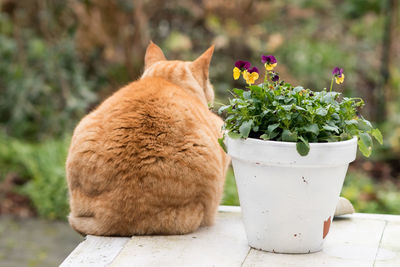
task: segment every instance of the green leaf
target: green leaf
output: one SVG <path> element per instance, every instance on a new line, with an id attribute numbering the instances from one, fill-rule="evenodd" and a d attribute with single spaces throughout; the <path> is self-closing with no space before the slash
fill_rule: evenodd
<path id="1" fill-rule="evenodd" d="M 372 145 L 372 140 L 371 136 L 367 133 L 360 133 L 360 139 L 367 147 L 371 147 Z"/>
<path id="2" fill-rule="evenodd" d="M 370 121 L 367 120 L 363 118 L 362 120 L 368 127 L 372 128 L 373 127 Z"/>
<path id="3" fill-rule="evenodd" d="M 270 112 L 271 114 L 271 110 L 264 110 L 261 114 L 261 116 L 265 116 L 269 114 Z"/>
<path id="4" fill-rule="evenodd" d="M 354 119 L 350 120 L 346 120 L 345 123 L 347 125 L 357 125 L 358 123 L 358 121 Z"/>
<path id="5" fill-rule="evenodd" d="M 241 134 L 234 132 L 229 131 L 228 134 L 229 137 L 233 139 L 239 139 L 241 136 Z"/>
<path id="6" fill-rule="evenodd" d="M 218 113 L 219 114 L 220 114 L 232 106 L 228 105 L 225 105 L 227 106 L 223 106 L 219 108 Z"/>
<path id="7" fill-rule="evenodd" d="M 335 99 L 338 93 L 336 92 L 329 92 L 323 97 L 322 101 L 325 103 L 335 104 L 333 103 L 335 103 L 334 99 Z"/>
<path id="8" fill-rule="evenodd" d="M 229 115 L 225 120 L 226 122 L 231 120 L 235 118 L 236 117 L 232 114 L 233 115 Z"/>
<path id="9" fill-rule="evenodd" d="M 279 135 L 279 131 L 274 131 L 281 125 L 278 123 L 274 123 L 276 124 L 272 124 L 268 126 L 267 130 L 267 134 L 269 138 L 268 139 L 272 140 L 274 138 Z"/>
<path id="10" fill-rule="evenodd" d="M 284 131 L 283 129 L 282 137 L 282 141 L 292 142 L 296 142 L 297 140 L 297 133 L 295 132 L 291 132 L 290 130 L 286 129 Z"/>
<path id="11" fill-rule="evenodd" d="M 236 88 L 232 90 L 234 91 L 233 92 L 240 97 L 244 96 L 243 95 L 244 90 Z"/>
<path id="12" fill-rule="evenodd" d="M 316 114 L 322 116 L 326 116 L 328 112 L 327 110 L 321 107 L 316 110 Z"/>
<path id="13" fill-rule="evenodd" d="M 331 116 L 332 119 L 336 121 L 341 121 L 341 120 L 340 116 L 336 113 L 333 113 Z"/>
<path id="14" fill-rule="evenodd" d="M 363 119 L 359 119 L 358 122 L 358 126 L 357 124 L 358 129 L 360 129 L 362 131 L 368 131 L 372 130 L 372 126 L 369 121 Z"/>
<path id="15" fill-rule="evenodd" d="M 359 147 L 361 152 L 362 152 L 364 156 L 368 157 L 371 155 L 372 149 L 372 140 L 371 136 L 367 133 L 360 133 L 359 137 L 360 137 L 359 141 L 358 142 Z"/>
<path id="16" fill-rule="evenodd" d="M 305 111 L 306 111 L 306 109 L 296 105 L 295 108 L 296 110 Z"/>
<path id="17" fill-rule="evenodd" d="M 248 99 L 250 99 L 251 95 L 251 91 L 246 91 L 244 92 L 243 93 L 243 98 Z"/>
<path id="18" fill-rule="evenodd" d="M 293 91 L 297 93 L 305 89 L 301 86 L 297 86 L 293 88 Z"/>
<path id="19" fill-rule="evenodd" d="M 247 87 L 253 92 L 259 93 L 262 92 L 262 87 L 256 85 L 252 85 L 252 86 Z"/>
<path id="20" fill-rule="evenodd" d="M 279 131 L 273 131 L 273 132 L 269 134 L 270 140 L 272 140 L 273 139 L 279 135 Z"/>
<path id="21" fill-rule="evenodd" d="M 365 157 L 369 157 L 371 154 L 371 149 L 366 146 L 361 140 L 362 139 L 358 140 L 358 143 L 359 149 Z"/>
<path id="22" fill-rule="evenodd" d="M 264 140 L 269 140 L 270 139 L 268 135 L 269 134 L 264 134 L 259 137 Z"/>
<path id="23" fill-rule="evenodd" d="M 292 104 L 296 102 L 296 99 L 294 98 L 285 98 L 284 101 L 285 104 Z"/>
<path id="24" fill-rule="evenodd" d="M 383 137 L 379 129 L 373 129 L 371 132 L 372 135 L 382 146 L 383 142 Z"/>
<path id="25" fill-rule="evenodd" d="M 342 141 L 349 140 L 351 137 L 348 133 L 344 132 L 340 135 L 340 140 Z"/>
<path id="26" fill-rule="evenodd" d="M 239 131 L 243 138 L 247 138 L 249 134 L 253 124 L 253 120 L 251 120 L 243 122 L 241 126 L 239 127 Z"/>
<path id="27" fill-rule="evenodd" d="M 319 129 L 318 125 L 314 123 L 315 124 L 310 124 L 303 127 L 304 131 L 312 133 L 316 135 L 320 134 L 319 133 Z"/>
<path id="28" fill-rule="evenodd" d="M 335 131 L 333 132 L 339 133 L 339 128 L 336 126 L 331 126 L 326 124 L 326 125 L 323 126 L 323 129 L 330 131 Z"/>
<path id="29" fill-rule="evenodd" d="M 226 154 L 227 152 L 227 150 L 224 142 L 224 138 L 225 136 L 221 138 L 218 138 L 218 142 L 221 147 L 224 151 Z"/>
<path id="30" fill-rule="evenodd" d="M 268 126 L 267 131 L 268 133 L 272 133 L 275 129 L 279 127 L 280 123 L 274 123 L 276 124 L 272 124 Z"/>
<path id="31" fill-rule="evenodd" d="M 296 148 L 298 152 L 301 156 L 305 156 L 308 155 L 310 148 L 309 144 L 307 140 L 300 136 L 299 139 L 301 141 L 296 143 Z"/>

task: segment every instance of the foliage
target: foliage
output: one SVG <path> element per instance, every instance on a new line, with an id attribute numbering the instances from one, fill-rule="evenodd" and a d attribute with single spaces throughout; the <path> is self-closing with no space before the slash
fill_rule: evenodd
<path id="1" fill-rule="evenodd" d="M 396 214 L 400 214 L 400 192 L 396 188 L 397 186 L 391 181 L 387 181 L 383 183 L 377 183 L 365 173 L 361 171 L 349 171 L 344 183 L 344 186 L 342 191 L 342 195 L 350 200 L 354 205 L 356 212 L 379 213 Z"/>
<path id="2" fill-rule="evenodd" d="M 61 136 L 66 129 L 71 129 L 79 118 L 85 114 L 90 104 L 94 103 L 98 99 L 94 92 L 95 84 L 87 79 L 84 68 L 77 56 L 75 46 L 71 39 L 61 39 L 52 44 L 48 44 L 42 39 L 36 37 L 28 30 L 23 32 L 22 39 L 18 41 L 9 35 L 5 29 L 12 27 L 6 16 L 0 13 L 0 97 L 0 127 L 6 130 L 8 134 L 16 137 L 30 139 L 38 139 L 48 136 Z"/>
<path id="3" fill-rule="evenodd" d="M 233 170 L 232 168 L 229 168 L 227 172 L 224 190 L 222 202 L 222 205 L 240 206 L 237 189 L 234 175 Z"/>
<path id="4" fill-rule="evenodd" d="M 344 97 L 340 100 L 340 93 L 323 90 L 319 92 L 315 92 L 300 86 L 294 87 L 290 84 L 279 80 L 279 76 L 270 70 L 266 70 L 264 84 L 248 86 L 248 90 L 234 89 L 234 98 L 230 100 L 229 105 L 223 106 L 219 109 L 219 113 L 226 112 L 227 116 L 224 126 L 230 138 L 245 138 L 252 137 L 267 140 L 290 142 L 296 142 L 297 152 L 303 156 L 308 154 L 310 148 L 309 143 L 324 142 L 334 142 L 348 140 L 357 136 L 360 151 L 366 156 L 370 156 L 372 149 L 372 140 L 371 135 L 382 144 L 382 136 L 379 130 L 372 127 L 371 123 L 361 116 L 357 116 L 358 109 L 364 105 L 363 99 Z M 334 77 L 338 83 L 343 82 L 344 75 L 340 78 Z M 248 70 L 243 70 L 246 78 Z"/>
<path id="5" fill-rule="evenodd" d="M 38 144 L 19 141 L 18 139 L 10 138 L 0 134 L 0 166 L 8 166 L 7 169 L 1 169 L 6 173 L 11 170 L 23 177 L 29 178 L 29 181 L 19 189 L 20 193 L 25 194 L 31 199 L 35 208 L 40 216 L 49 219 L 65 219 L 68 212 L 67 191 L 64 166 L 66 158 L 68 143 L 67 138 L 55 140 L 51 140 Z"/>

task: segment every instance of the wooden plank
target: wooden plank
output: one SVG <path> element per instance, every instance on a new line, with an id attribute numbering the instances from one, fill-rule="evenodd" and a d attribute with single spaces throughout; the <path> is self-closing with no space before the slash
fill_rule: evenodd
<path id="1" fill-rule="evenodd" d="M 366 219 L 383 220 L 396 222 L 400 222 L 400 215 L 383 214 L 363 213 L 352 213 L 354 214 L 349 214 L 337 216 L 338 219 Z M 241 212 L 241 207 L 239 206 L 230 206 L 222 205 L 220 206 L 219 207 L 219 212 Z"/>
<path id="2" fill-rule="evenodd" d="M 60 266 L 63 267 L 71 267 L 76 266 L 83 267 L 94 267 L 109 266 L 109 265 L 122 249 L 125 244 L 130 240 L 130 238 L 110 237 L 89 236 L 86 237 L 86 240 L 79 244 L 77 248 L 68 256 Z"/>
<path id="3" fill-rule="evenodd" d="M 285 267 L 294 266 L 298 267 L 321 266 L 347 266 L 351 267 L 358 266 L 373 266 L 378 249 L 382 233 L 385 227 L 386 222 L 381 220 L 355 219 L 342 219 L 340 220 L 335 220 L 331 227 L 331 231 L 328 236 L 322 251 L 318 253 L 297 255 L 295 254 L 277 254 L 259 251 L 252 249 L 244 262 L 244 266 L 276 266 Z"/>
<path id="4" fill-rule="evenodd" d="M 312 254 L 298 255 L 275 254 L 249 249 L 241 219 L 240 207 L 230 206 L 220 206 L 216 226 L 203 228 L 192 234 L 181 236 L 154 236 L 126 238 L 117 238 L 88 236 L 65 260 L 61 266 L 167 266 L 240 266 L 244 261 L 244 266 L 349 266 L 373 266 L 375 260 L 375 266 L 400 266 L 400 216 L 377 214 L 357 214 L 341 216 L 334 221 L 322 252 Z"/>
<path id="5" fill-rule="evenodd" d="M 375 265 L 373 266 L 380 267 L 384 267 L 382 266 L 389 267 L 396 267 L 400 266 L 400 222 L 388 222 L 384 231 L 381 241 L 380 247 L 377 255 Z"/>
<path id="6" fill-rule="evenodd" d="M 219 213 L 216 224 L 211 227 L 204 227 L 192 234 L 177 236 L 153 236 L 133 237 L 125 246 L 121 252 L 112 263 L 111 266 L 117 267 L 130 266 L 222 266 L 230 266 L 228 267 L 240 266 L 249 251 L 243 225 L 240 219 L 240 213 Z"/>
<path id="7" fill-rule="evenodd" d="M 241 213 L 241 210 L 240 206 L 232 206 L 220 205 L 218 211 L 221 212 L 228 212 Z"/>
<path id="8" fill-rule="evenodd" d="M 352 219 L 350 218 L 361 219 L 366 219 L 383 220 L 387 221 L 400 222 L 400 217 L 399 215 L 383 214 L 362 213 L 356 213 L 352 214 L 349 214 L 340 216 L 337 218 L 347 218 Z"/>

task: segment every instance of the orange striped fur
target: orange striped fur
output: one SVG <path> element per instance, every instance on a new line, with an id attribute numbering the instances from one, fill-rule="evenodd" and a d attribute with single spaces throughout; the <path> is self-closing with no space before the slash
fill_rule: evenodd
<path id="1" fill-rule="evenodd" d="M 92 112 L 83 118 L 74 131 L 66 164 L 66 169 L 70 200 L 70 209 L 69 222 L 74 229 L 82 234 L 124 236 L 152 234 L 182 234 L 194 231 L 201 225 L 212 225 L 220 201 L 227 167 L 229 160 L 218 144 L 217 139 L 221 134 L 222 120 L 209 111 L 207 104 L 214 101 L 214 93 L 208 77 L 208 71 L 213 51 L 213 46 L 193 62 L 167 61 L 159 47 L 150 42 L 145 55 L 145 71 L 140 79 L 122 88 L 107 99 Z"/>

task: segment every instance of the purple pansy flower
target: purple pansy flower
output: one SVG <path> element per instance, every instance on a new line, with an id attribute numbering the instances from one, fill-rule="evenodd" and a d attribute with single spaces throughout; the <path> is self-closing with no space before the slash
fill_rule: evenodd
<path id="1" fill-rule="evenodd" d="M 279 81 L 279 75 L 275 73 L 274 73 L 272 77 L 272 81 L 274 82 Z"/>
<path id="2" fill-rule="evenodd" d="M 264 64 L 271 64 L 269 65 L 273 64 L 277 63 L 277 62 L 276 58 L 272 55 L 266 55 L 268 56 L 262 55 L 261 58 L 261 62 Z"/>
<path id="3" fill-rule="evenodd" d="M 251 65 L 250 62 L 246 61 L 238 60 L 240 61 L 236 61 L 235 63 L 235 67 L 239 68 L 241 70 L 250 68 Z"/>
<path id="4" fill-rule="evenodd" d="M 344 81 L 344 76 L 343 69 L 338 67 L 335 67 L 332 72 L 332 73 L 334 76 L 335 80 L 337 84 L 342 84 Z M 331 84 L 334 84 L 333 83 L 333 79 L 332 82 Z M 332 89 L 332 85 L 331 85 L 331 89 Z"/>
<path id="5" fill-rule="evenodd" d="M 249 74 L 250 73 L 254 73 L 253 72 L 259 73 L 259 71 L 257 67 L 252 67 L 254 68 L 248 69 Z"/>
<path id="6" fill-rule="evenodd" d="M 341 77 L 343 73 L 343 69 L 338 67 L 335 67 L 332 72 L 333 75 L 337 77 Z"/>

